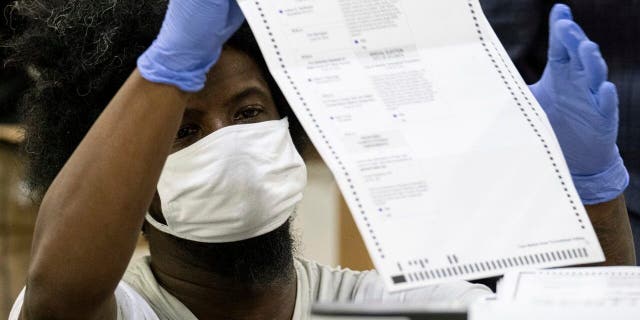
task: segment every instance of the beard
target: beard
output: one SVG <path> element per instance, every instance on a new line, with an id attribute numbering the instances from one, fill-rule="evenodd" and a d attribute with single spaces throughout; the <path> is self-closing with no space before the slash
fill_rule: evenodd
<path id="1" fill-rule="evenodd" d="M 182 260 L 197 268 L 207 270 L 227 279 L 242 285 L 257 287 L 269 286 L 288 283 L 295 278 L 293 259 L 295 248 L 295 242 L 291 232 L 291 218 L 282 225 L 269 233 L 253 238 L 236 242 L 222 243 L 204 243 L 187 240 L 154 230 L 154 236 L 168 237 L 161 242 L 167 241 L 171 243 L 170 247 L 180 256 Z M 154 227 L 145 222 L 144 231 Z M 150 241 L 151 252 L 159 249 L 154 247 L 152 241 Z"/>
<path id="2" fill-rule="evenodd" d="M 210 271 L 218 275 L 241 285 L 257 287 L 285 284 L 295 280 L 293 260 L 296 244 L 290 228 L 293 218 L 289 218 L 283 225 L 268 233 L 254 238 L 235 242 L 221 243 L 204 243 L 184 239 L 159 231 L 145 221 L 142 230 L 149 243 L 150 252 L 162 250 L 172 250 L 168 255 L 175 256 L 182 261 L 197 268 Z M 157 191 L 149 209 L 150 215 L 159 222 L 165 224 L 167 223 L 162 213 L 159 196 Z"/>

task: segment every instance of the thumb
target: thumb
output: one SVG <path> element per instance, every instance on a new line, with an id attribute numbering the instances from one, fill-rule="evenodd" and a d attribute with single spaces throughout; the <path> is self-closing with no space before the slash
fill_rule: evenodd
<path id="1" fill-rule="evenodd" d="M 244 22 L 245 18 L 243 13 L 236 0 L 229 0 L 229 7 L 227 17 L 227 22 L 225 27 L 221 34 L 225 35 L 225 41 L 229 39 L 240 27 Z"/>
<path id="2" fill-rule="evenodd" d="M 229 12 L 227 20 L 227 24 L 232 27 L 236 28 L 238 27 L 244 22 L 245 18 L 243 13 L 239 5 L 236 0 L 228 0 L 230 1 Z"/>

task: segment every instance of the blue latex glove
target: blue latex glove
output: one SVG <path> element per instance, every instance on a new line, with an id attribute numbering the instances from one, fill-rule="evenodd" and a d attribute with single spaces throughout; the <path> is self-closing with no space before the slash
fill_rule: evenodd
<path id="1" fill-rule="evenodd" d="M 604 202 L 614 199 L 620 195 L 628 185 L 629 178 L 616 144 L 618 128 L 618 98 L 616 88 L 611 82 L 607 82 L 607 66 L 600 53 L 598 45 L 589 40 L 581 28 L 573 21 L 570 9 L 565 5 L 558 4 L 553 7 L 550 17 L 550 33 L 548 63 L 541 79 L 530 88 L 536 98 L 546 113 L 558 139 L 578 192 L 584 204 L 592 204 Z"/>
<path id="2" fill-rule="evenodd" d="M 186 92 L 195 92 L 200 90 L 204 87 L 207 73 L 219 58 L 224 44 L 243 23 L 244 17 L 236 1 L 232 0 L 171 0 L 160 32 L 157 38 L 138 60 L 138 68 L 142 76 L 149 81 L 173 85 Z"/>

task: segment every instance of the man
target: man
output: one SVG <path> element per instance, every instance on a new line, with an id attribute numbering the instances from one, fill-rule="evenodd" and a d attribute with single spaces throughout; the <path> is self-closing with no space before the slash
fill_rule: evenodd
<path id="1" fill-rule="evenodd" d="M 25 0 L 14 5 L 33 25 L 11 44 L 16 51 L 15 60 L 33 69 L 39 76 L 27 101 L 31 118 L 27 126 L 32 185 L 36 192 L 47 190 L 42 201 L 35 232 L 32 259 L 25 291 L 17 300 L 10 319 L 303 319 L 314 301 L 392 301 L 422 304 L 466 305 L 490 292 L 486 287 L 458 281 L 397 294 L 388 294 L 376 273 L 336 270 L 294 257 L 288 222 L 305 181 L 304 166 L 294 147 L 285 118 L 290 112 L 260 58 L 237 4 L 228 0 L 187 0 L 170 2 L 160 33 L 148 48 L 162 20 L 164 1 L 51 1 L 47 3 Z M 599 148 L 604 167 L 594 168 L 599 172 L 615 172 L 624 176 L 604 174 L 588 182 L 599 182 L 584 191 L 589 201 L 598 201 L 587 208 L 600 237 L 609 264 L 631 264 L 634 260 L 624 205 L 620 195 L 626 184 L 626 171 L 611 150 L 616 142 L 608 137 Z M 586 74 L 587 86 L 599 88 L 588 108 L 602 108 L 602 117 L 592 131 L 616 127 L 615 89 L 603 76 L 604 62 L 584 35 L 578 34 L 567 7 L 557 7 L 552 14 L 554 54 L 565 59 L 558 66 L 575 66 L 579 62 L 596 68 Z M 137 262 L 125 272 L 141 227 L 149 241 L 151 256 Z M 559 96 L 553 84 L 542 84 L 535 90 L 548 96 L 548 105 L 557 108 Z M 587 147 L 581 146 L 572 154 L 579 157 Z M 94 123 L 94 118 L 113 95 L 109 103 Z"/>
<path id="2" fill-rule="evenodd" d="M 625 193 L 625 197 L 635 241 L 636 256 L 640 255 L 640 96 L 636 93 L 640 91 L 640 42 L 640 0 L 580 0 L 578 1 L 566 1 L 572 8 L 578 20 L 592 39 L 600 45 L 609 65 L 609 79 L 617 86 L 620 99 L 620 127 L 618 139 L 618 145 L 630 175 L 630 184 Z M 535 82 L 541 75 L 546 63 L 546 38 L 548 33 L 546 15 L 554 2 L 549 0 L 481 0 L 486 15 L 516 65 L 527 82 Z"/>

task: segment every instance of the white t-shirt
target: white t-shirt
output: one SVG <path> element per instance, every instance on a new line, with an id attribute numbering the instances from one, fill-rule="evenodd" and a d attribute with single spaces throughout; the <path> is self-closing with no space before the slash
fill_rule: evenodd
<path id="1" fill-rule="evenodd" d="M 387 292 L 381 279 L 375 271 L 358 272 L 347 269 L 332 268 L 299 258 L 294 261 L 297 277 L 297 295 L 293 320 L 308 319 L 311 305 L 316 302 L 332 302 L 353 303 L 374 302 L 401 303 L 425 306 L 429 305 L 459 307 L 468 305 L 477 299 L 493 294 L 486 286 L 474 284 L 463 281 L 455 281 L 414 290 L 395 293 Z M 149 266 L 149 257 L 144 257 L 131 265 L 116 290 L 115 295 L 118 307 L 118 320 L 198 320 L 195 316 L 179 301 L 157 283 Z M 9 320 L 17 320 L 23 301 L 24 289 L 17 299 L 9 316 Z"/>

